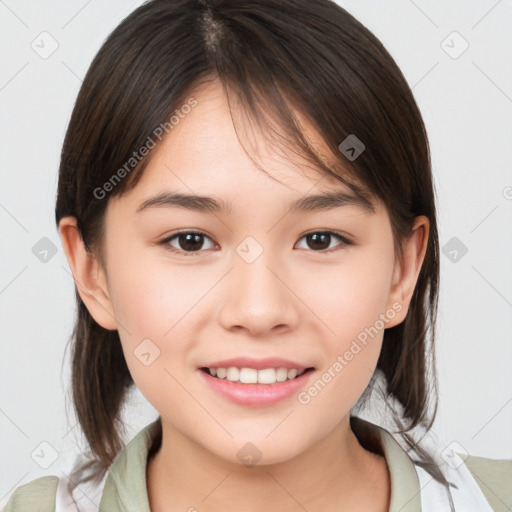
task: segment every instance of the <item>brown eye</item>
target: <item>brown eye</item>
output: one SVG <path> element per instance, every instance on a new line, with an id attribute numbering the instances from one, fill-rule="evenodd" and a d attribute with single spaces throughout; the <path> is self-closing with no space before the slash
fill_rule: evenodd
<path id="1" fill-rule="evenodd" d="M 203 232 L 195 231 L 182 231 L 164 239 L 159 244 L 164 246 L 172 251 L 185 256 L 192 256 L 199 255 L 204 249 L 205 241 L 209 241 L 212 245 L 206 248 L 213 248 L 217 247 L 210 237 Z M 342 235 L 332 231 L 319 231 L 306 234 L 300 238 L 306 240 L 307 249 L 311 249 L 315 252 L 330 252 L 344 246 L 353 244 L 352 242 Z M 334 250 L 332 242 L 337 240 L 338 244 L 334 245 Z"/>
<path id="2" fill-rule="evenodd" d="M 205 233 L 193 231 L 184 231 L 175 234 L 161 241 L 160 244 L 166 246 L 171 250 L 187 256 L 190 255 L 195 255 L 200 252 L 206 240 L 212 240 Z M 212 247 L 215 245 L 212 241 Z"/>
<path id="3" fill-rule="evenodd" d="M 331 244 L 333 240 L 337 240 L 339 242 L 338 246 L 350 245 L 351 243 L 348 239 L 341 235 L 332 231 L 319 231 L 305 234 L 302 238 L 306 240 L 307 248 L 313 249 L 316 252 L 325 251 L 332 248 Z"/>

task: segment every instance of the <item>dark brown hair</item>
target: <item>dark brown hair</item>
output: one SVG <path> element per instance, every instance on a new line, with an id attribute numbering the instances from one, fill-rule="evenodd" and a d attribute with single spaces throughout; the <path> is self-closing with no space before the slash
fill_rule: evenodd
<path id="1" fill-rule="evenodd" d="M 151 152 L 122 176 L 104 197 L 97 193 L 149 141 L 158 126 L 163 126 L 199 85 L 215 78 L 221 82 L 231 104 L 237 100 L 253 121 L 287 150 L 349 186 L 362 197 L 377 197 L 384 202 L 390 217 L 397 256 L 402 257 L 401 244 L 410 233 L 414 217 L 424 214 L 431 223 L 427 251 L 405 321 L 386 330 L 377 367 L 385 377 L 386 401 L 398 403 L 391 411 L 400 434 L 435 478 L 447 485 L 446 479 L 433 459 L 409 433 L 418 426 L 430 430 L 437 412 L 437 386 L 434 346 L 439 277 L 438 233 L 428 140 L 422 117 L 408 85 L 396 63 L 376 37 L 345 10 L 330 0 L 152 0 L 135 9 L 108 37 L 89 68 L 77 98 L 62 149 L 56 206 L 56 223 L 64 216 L 74 216 L 87 249 L 103 261 L 101 253 L 104 215 L 109 197 L 120 196 L 137 184 L 151 156 Z M 76 291 L 77 317 L 72 337 L 72 394 L 78 420 L 90 448 L 95 475 L 104 472 L 122 447 L 120 413 L 128 390 L 133 384 L 122 351 L 118 332 L 106 330 L 95 322 Z M 320 155 L 307 140 L 292 108 L 299 110 L 323 138 L 332 155 Z M 365 151 L 352 162 L 337 147 L 352 133 L 365 144 Z M 357 404 L 362 407 L 369 395 L 370 386 Z"/>

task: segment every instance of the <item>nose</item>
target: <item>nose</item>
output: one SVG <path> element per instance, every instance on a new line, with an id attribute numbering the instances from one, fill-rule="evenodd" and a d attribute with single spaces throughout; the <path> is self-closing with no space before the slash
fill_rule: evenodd
<path id="1" fill-rule="evenodd" d="M 248 335 L 256 337 L 263 337 L 295 329 L 300 317 L 299 305 L 300 301 L 293 291 L 293 279 L 284 269 L 284 265 L 277 265 L 276 260 L 270 257 L 270 251 L 264 251 L 256 260 L 250 263 L 237 255 L 234 264 L 233 268 L 224 281 L 222 292 L 221 304 L 218 310 L 218 320 L 224 329 L 231 331 L 246 331 Z"/>

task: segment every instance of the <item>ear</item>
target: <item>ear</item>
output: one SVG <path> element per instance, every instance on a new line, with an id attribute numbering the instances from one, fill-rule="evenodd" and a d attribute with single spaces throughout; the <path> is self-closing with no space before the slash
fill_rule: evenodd
<path id="1" fill-rule="evenodd" d="M 76 218 L 68 216 L 62 218 L 59 223 L 59 231 L 63 248 L 79 294 L 91 315 L 97 323 L 106 329 L 111 330 L 117 330 L 117 323 L 115 319 L 111 301 L 109 296 L 105 271 L 97 258 L 87 250 L 77 227 Z"/>
<path id="2" fill-rule="evenodd" d="M 397 260 L 394 271 L 392 286 L 388 301 L 388 308 L 395 304 L 393 308 L 397 313 L 391 321 L 386 324 L 386 328 L 392 327 L 401 323 L 406 317 L 410 303 L 425 256 L 427 248 L 429 236 L 429 222 L 427 217 L 423 216 L 418 216 L 415 220 L 412 227 L 412 232 L 410 236 L 403 244 L 403 262 Z M 401 309 L 397 308 L 397 304 L 401 304 Z"/>

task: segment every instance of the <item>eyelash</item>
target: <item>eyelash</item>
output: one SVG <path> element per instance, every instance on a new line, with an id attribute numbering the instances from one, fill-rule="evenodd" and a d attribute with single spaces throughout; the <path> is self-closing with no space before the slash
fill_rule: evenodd
<path id="1" fill-rule="evenodd" d="M 158 242 L 158 245 L 162 245 L 168 250 L 175 253 L 186 256 L 198 256 L 204 250 L 192 251 L 185 251 L 177 249 L 170 245 L 168 243 L 181 235 L 192 234 L 201 235 L 213 241 L 205 232 L 193 230 L 191 231 L 184 231 L 178 232 Z M 305 234 L 299 239 L 315 234 L 327 234 L 341 242 L 342 243 L 334 248 L 318 251 L 311 251 L 322 254 L 333 252 L 344 246 L 352 245 L 354 243 L 339 233 L 329 230 L 322 230 L 320 231 L 313 231 Z"/>

